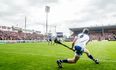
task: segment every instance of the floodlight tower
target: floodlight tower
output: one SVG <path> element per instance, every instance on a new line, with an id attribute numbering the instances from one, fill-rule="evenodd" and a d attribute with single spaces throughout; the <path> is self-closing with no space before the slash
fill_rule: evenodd
<path id="1" fill-rule="evenodd" d="M 24 24 L 25 22 L 24 29 L 24 33 L 25 31 L 24 37 L 26 40 L 26 31 L 27 21 L 27 17 L 25 15 L 24 20 Z"/>
<path id="2" fill-rule="evenodd" d="M 46 18 L 46 34 L 48 34 L 48 14 L 50 11 L 50 7 L 49 6 L 45 6 Z"/>
<path id="3" fill-rule="evenodd" d="M 27 21 L 27 17 L 25 15 L 25 30 L 26 32 L 26 27 Z"/>

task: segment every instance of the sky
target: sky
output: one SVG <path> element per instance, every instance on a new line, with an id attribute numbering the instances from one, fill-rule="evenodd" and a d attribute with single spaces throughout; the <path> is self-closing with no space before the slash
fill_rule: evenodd
<path id="1" fill-rule="evenodd" d="M 29 29 L 41 31 L 43 33 L 45 33 L 46 15 L 45 10 L 45 6 L 49 6 L 50 7 L 50 11 L 48 14 L 48 23 L 49 27 L 48 28 L 48 32 L 55 32 L 55 27 L 53 26 L 56 26 L 56 31 L 59 32 L 64 32 L 65 35 L 69 35 L 70 33 L 69 27 L 70 28 L 84 27 L 93 26 L 97 26 L 112 25 L 116 25 L 116 8 L 115 10 L 116 4 L 116 0 L 0 0 L 0 25 L 5 26 L 15 26 L 23 28 L 25 27 L 25 15 L 27 19 L 27 25 L 26 29 Z"/>

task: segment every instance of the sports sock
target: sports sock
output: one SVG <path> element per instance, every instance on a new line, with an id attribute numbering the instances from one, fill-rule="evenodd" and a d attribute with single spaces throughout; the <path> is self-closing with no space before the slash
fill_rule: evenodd
<path id="1" fill-rule="evenodd" d="M 68 60 L 66 59 L 64 60 L 60 60 L 61 63 L 68 63 Z"/>
<path id="2" fill-rule="evenodd" d="M 88 57 L 94 61 L 95 60 L 92 55 L 88 55 Z"/>

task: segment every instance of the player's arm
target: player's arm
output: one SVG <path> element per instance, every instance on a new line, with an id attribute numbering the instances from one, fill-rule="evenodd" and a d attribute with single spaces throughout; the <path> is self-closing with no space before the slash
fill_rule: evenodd
<path id="1" fill-rule="evenodd" d="M 87 36 L 87 41 L 86 46 L 90 41 L 89 36 L 88 38 Z"/>
<path id="2" fill-rule="evenodd" d="M 86 44 L 87 46 L 90 41 L 89 39 Z"/>
<path id="3" fill-rule="evenodd" d="M 74 46 L 77 39 L 77 37 L 75 37 L 72 44 L 72 48 L 71 48 L 72 50 Z"/>

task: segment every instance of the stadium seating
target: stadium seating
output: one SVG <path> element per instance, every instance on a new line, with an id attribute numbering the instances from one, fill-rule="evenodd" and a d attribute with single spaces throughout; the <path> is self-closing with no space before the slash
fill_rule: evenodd
<path id="1" fill-rule="evenodd" d="M 28 33 L 20 32 L 6 31 L 0 30 L 0 40 L 43 40 L 44 36 L 45 35 L 34 33 Z"/>

